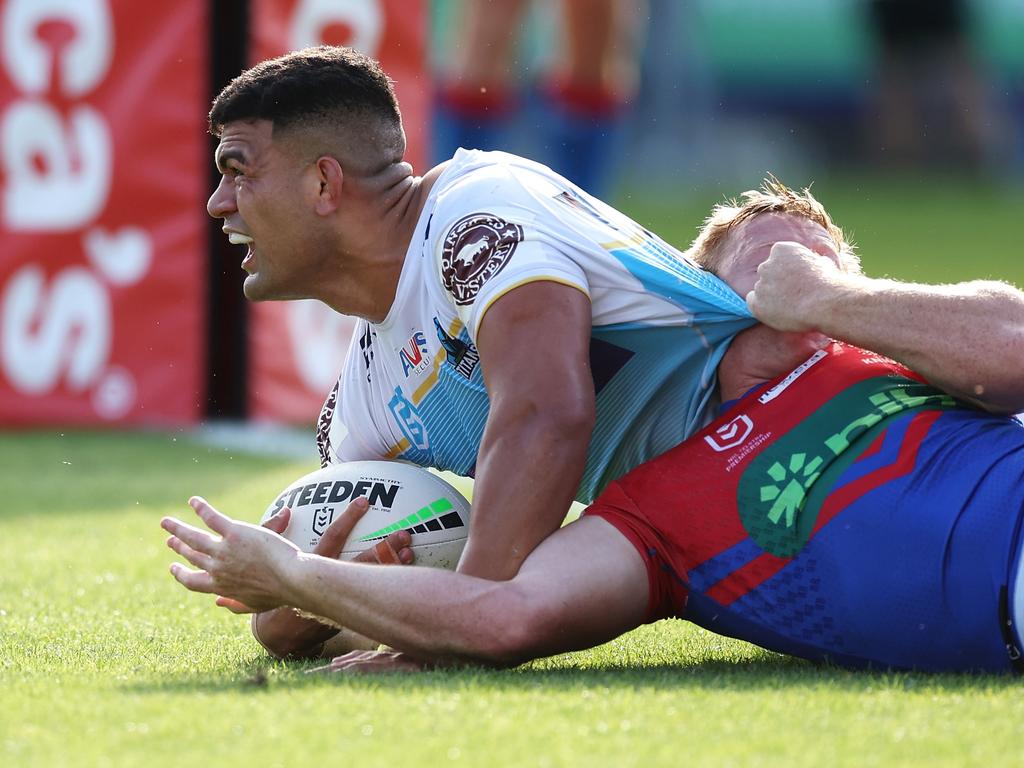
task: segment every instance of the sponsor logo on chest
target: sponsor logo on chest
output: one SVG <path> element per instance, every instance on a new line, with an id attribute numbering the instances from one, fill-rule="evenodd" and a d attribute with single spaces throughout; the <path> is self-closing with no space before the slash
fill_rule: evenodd
<path id="1" fill-rule="evenodd" d="M 411 375 L 421 373 L 429 368 L 430 360 L 426 338 L 424 332 L 416 331 L 401 349 L 399 355 L 403 370 L 403 374 L 407 379 Z"/>

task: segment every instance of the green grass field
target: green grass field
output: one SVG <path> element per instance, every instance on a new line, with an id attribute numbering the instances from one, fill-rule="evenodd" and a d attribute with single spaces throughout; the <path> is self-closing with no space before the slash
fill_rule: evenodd
<path id="1" fill-rule="evenodd" d="M 1019 682 L 1008 678 L 846 672 L 789 659 L 673 621 L 649 626 L 592 651 L 556 657 L 508 671 L 439 671 L 417 676 L 362 678 L 307 676 L 308 665 L 273 663 L 257 649 L 243 620 L 213 607 L 211 598 L 185 593 L 166 572 L 173 557 L 157 524 L 163 514 L 189 514 L 185 499 L 200 493 L 228 512 L 255 520 L 278 490 L 313 466 L 304 462 L 247 455 L 199 443 L 183 433 L 84 433 L 48 431 L 0 434 L 0 582 L 0 766 L 178 766 L 455 765 L 498 766 L 1015 765 L 1024 762 L 1024 703 Z M 922 185 L 889 186 L 885 200 L 849 181 L 815 187 L 860 244 L 868 272 L 940 281 L 990 275 L 1024 284 L 1019 236 L 1013 229 L 1024 199 L 979 187 L 952 193 Z M 688 241 L 701 210 L 719 194 L 671 209 L 626 199 L 633 214 L 674 242 Z"/>

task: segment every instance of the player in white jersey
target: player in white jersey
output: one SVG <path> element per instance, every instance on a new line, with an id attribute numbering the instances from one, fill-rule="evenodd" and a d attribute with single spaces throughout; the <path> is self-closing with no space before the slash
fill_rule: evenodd
<path id="1" fill-rule="evenodd" d="M 390 311 L 383 321 L 359 323 L 342 375 L 322 414 L 318 439 L 322 463 L 394 457 L 472 477 L 490 407 L 477 345 L 481 321 L 495 301 L 527 283 L 544 281 L 572 287 L 589 298 L 591 309 L 589 360 L 597 413 L 577 500 L 588 503 L 612 479 L 682 441 L 706 423 L 714 389 L 714 374 L 727 340 L 752 322 L 742 298 L 648 231 L 539 164 L 503 153 L 459 151 L 439 176 L 422 208 Z M 549 339 L 543 335 L 523 341 L 540 352 Z"/>
<path id="2" fill-rule="evenodd" d="M 207 206 L 233 242 L 246 244 L 244 293 L 251 300 L 317 298 L 339 312 L 363 318 L 340 382 L 320 417 L 321 445 L 324 461 L 391 456 L 475 475 L 475 512 L 460 570 L 489 579 L 511 579 L 527 555 L 561 523 L 573 498 L 589 499 L 608 481 L 683 439 L 706 422 L 714 391 L 714 370 L 731 336 L 754 322 L 742 299 L 641 227 L 543 167 L 504 154 L 465 153 L 417 178 L 404 160 L 405 138 L 391 84 L 375 62 L 351 49 L 320 47 L 261 63 L 236 78 L 216 99 L 210 114 L 222 179 Z M 306 652 L 316 631 L 288 610 L 257 617 L 257 635 L 276 653 Z"/>
<path id="3" fill-rule="evenodd" d="M 589 499 L 612 478 L 677 443 L 705 423 L 714 393 L 714 369 L 733 335 L 754 322 L 742 299 L 642 228 L 540 166 L 501 154 L 466 153 L 418 178 L 404 160 L 405 138 L 391 84 L 375 62 L 349 49 L 321 47 L 261 63 L 236 79 L 217 97 L 210 114 L 210 129 L 220 140 L 215 159 L 223 176 L 207 207 L 233 242 L 246 244 L 244 292 L 250 300 L 314 298 L 364 321 L 341 381 L 320 419 L 324 460 L 392 456 L 475 474 L 474 515 L 460 571 L 497 581 L 513 577 L 526 557 L 560 524 L 572 498 Z M 283 607 L 257 615 L 253 630 L 275 654 L 309 653 L 335 631 Z M 808 353 L 790 349 L 792 368 Z M 827 213 L 818 223 L 831 232 Z"/>

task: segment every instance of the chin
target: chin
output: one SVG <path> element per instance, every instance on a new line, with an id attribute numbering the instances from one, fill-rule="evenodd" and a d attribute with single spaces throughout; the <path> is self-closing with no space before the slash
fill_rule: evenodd
<path id="1" fill-rule="evenodd" d="M 244 281 L 243 286 L 243 293 L 246 299 L 253 302 L 267 301 L 275 297 L 268 295 L 268 294 L 257 275 L 248 275 Z"/>

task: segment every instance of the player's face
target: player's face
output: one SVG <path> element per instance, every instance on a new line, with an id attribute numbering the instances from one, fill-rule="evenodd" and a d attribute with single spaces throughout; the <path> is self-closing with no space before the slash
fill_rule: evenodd
<path id="1" fill-rule="evenodd" d="M 302 205 L 302 179 L 306 166 L 273 142 L 271 121 L 260 120 L 229 123 L 224 127 L 215 156 L 222 180 L 208 201 L 207 210 L 212 217 L 224 219 L 223 230 L 232 242 L 247 245 L 247 252 L 240 266 L 248 273 L 243 289 L 247 299 L 255 300 L 306 298 L 312 295 L 318 273 L 310 256 L 310 230 L 313 225 Z"/>
<path id="2" fill-rule="evenodd" d="M 831 259 L 842 268 L 842 262 L 835 242 L 824 227 L 804 217 L 782 213 L 770 213 L 757 216 L 740 224 L 730 236 L 729 243 L 731 254 L 725 261 L 720 271 L 720 277 L 741 296 L 745 297 L 753 288 L 757 280 L 757 267 L 770 256 L 771 247 L 777 242 L 786 241 L 796 242 L 821 255 Z"/>

